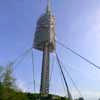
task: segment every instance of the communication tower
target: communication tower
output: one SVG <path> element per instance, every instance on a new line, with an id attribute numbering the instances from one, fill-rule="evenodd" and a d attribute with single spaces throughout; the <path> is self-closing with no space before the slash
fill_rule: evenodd
<path id="1" fill-rule="evenodd" d="M 55 18 L 52 13 L 51 8 L 51 0 L 48 0 L 47 3 L 47 7 L 45 13 L 41 16 L 37 22 L 36 30 L 35 35 L 33 47 L 38 50 L 42 51 L 43 52 L 42 67 L 41 78 L 40 93 L 43 94 L 48 94 L 49 92 L 49 79 L 50 65 L 49 67 L 50 61 L 50 53 L 52 53 L 55 49 L 56 45 L 55 47 Z"/>

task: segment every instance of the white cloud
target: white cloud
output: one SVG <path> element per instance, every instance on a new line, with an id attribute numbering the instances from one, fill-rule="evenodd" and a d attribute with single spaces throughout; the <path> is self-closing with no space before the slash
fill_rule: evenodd
<path id="1" fill-rule="evenodd" d="M 28 91 L 27 90 L 27 86 L 26 88 L 24 81 L 20 80 L 18 80 L 17 79 L 16 84 L 18 88 L 19 89 L 24 92 Z"/>

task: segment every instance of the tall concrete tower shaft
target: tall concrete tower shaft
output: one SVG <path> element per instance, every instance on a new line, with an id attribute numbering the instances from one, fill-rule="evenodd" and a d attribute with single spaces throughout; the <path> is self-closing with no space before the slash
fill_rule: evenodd
<path id="1" fill-rule="evenodd" d="M 51 7 L 51 0 L 48 0 L 47 5 L 46 11 L 45 12 L 39 19 L 37 23 L 36 31 L 35 33 L 34 44 L 33 46 L 34 48 L 43 52 L 42 68 L 41 74 L 41 78 L 40 93 L 43 94 L 48 94 L 49 92 L 49 77 L 50 67 L 49 69 L 50 58 L 49 58 L 51 51 L 52 53 L 55 49 L 55 18 L 52 14 Z"/>
<path id="2" fill-rule="evenodd" d="M 50 70 L 49 65 L 49 54 L 50 56 L 49 50 L 49 46 L 46 44 L 44 44 L 43 57 L 42 66 L 41 79 L 40 93 L 43 94 L 48 94 L 49 92 L 49 68 Z"/>

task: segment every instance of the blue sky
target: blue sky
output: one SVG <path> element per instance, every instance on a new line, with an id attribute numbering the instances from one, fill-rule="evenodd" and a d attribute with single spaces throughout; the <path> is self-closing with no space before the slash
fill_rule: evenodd
<path id="1" fill-rule="evenodd" d="M 99 62 L 100 56 L 100 44 L 99 46 L 100 40 L 100 0 L 62 0 L 56 1 L 58 0 L 52 0 L 53 7 L 53 12 L 56 17 L 56 39 L 67 45 L 74 50 L 92 61 L 98 65 L 100 65 L 100 60 Z M 0 65 L 4 66 L 15 59 L 18 55 L 22 54 L 25 50 L 26 49 L 31 47 L 32 45 L 37 20 L 42 13 L 44 13 L 46 4 L 46 0 L 0 0 Z M 86 98 L 86 100 L 97 100 L 97 99 L 100 95 L 100 85 L 99 87 L 100 79 L 100 70 L 98 70 L 87 63 L 78 57 L 68 51 L 65 51 L 61 46 L 57 45 L 57 51 L 59 54 L 61 60 L 65 66 L 80 89 L 82 93 Z M 19 87 L 23 88 L 24 90 L 31 91 L 33 90 L 32 75 L 32 73 L 31 54 L 29 54 L 19 66 L 18 64 L 18 66 L 14 72 L 14 76 L 15 76 L 19 85 Z M 61 95 L 65 95 L 64 91 L 63 91 L 60 79 L 60 76 L 58 72 L 56 61 L 55 62 L 54 67 L 54 71 L 53 73 L 55 77 L 52 78 L 51 86 L 51 90 L 54 94 L 56 91 L 56 93 Z M 41 69 L 41 65 L 42 53 L 38 51 L 34 50 L 35 66 L 35 72 L 37 91 L 38 93 L 39 87 Z M 69 79 L 67 79 L 70 85 L 71 83 L 71 88 L 73 96 L 78 96 Z M 53 53 L 51 59 L 55 59 Z M 53 60 L 50 62 L 53 63 Z M 53 88 L 56 87 L 56 90 Z M 58 84 L 57 82 L 59 82 L 59 86 Z"/>

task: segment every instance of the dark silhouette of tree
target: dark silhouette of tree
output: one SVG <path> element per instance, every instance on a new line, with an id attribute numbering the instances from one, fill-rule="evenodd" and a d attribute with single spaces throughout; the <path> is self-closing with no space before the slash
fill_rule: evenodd
<path id="1" fill-rule="evenodd" d="M 84 98 L 80 97 L 79 100 L 84 100 Z"/>

